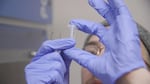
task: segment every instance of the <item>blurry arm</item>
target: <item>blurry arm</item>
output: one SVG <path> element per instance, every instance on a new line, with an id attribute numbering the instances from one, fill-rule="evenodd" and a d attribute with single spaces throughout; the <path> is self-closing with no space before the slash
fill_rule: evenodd
<path id="1" fill-rule="evenodd" d="M 116 84 L 150 84 L 150 72 L 149 72 L 145 69 L 143 68 L 139 68 L 141 69 L 138 69 L 126 74 L 120 78 L 116 81 Z"/>

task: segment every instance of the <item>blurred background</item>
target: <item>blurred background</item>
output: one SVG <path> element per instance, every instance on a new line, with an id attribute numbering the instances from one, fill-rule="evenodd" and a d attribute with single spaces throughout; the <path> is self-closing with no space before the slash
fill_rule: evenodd
<path id="1" fill-rule="evenodd" d="M 0 0 L 0 84 L 26 84 L 25 79 L 24 73 L 24 69 L 25 65 L 29 63 L 31 59 L 35 54 L 37 50 L 40 46 L 42 42 L 48 39 L 52 40 L 53 39 L 65 38 L 69 37 L 70 29 L 67 27 L 70 20 L 76 18 L 85 19 L 97 22 L 101 22 L 105 19 L 98 15 L 96 11 L 91 8 L 88 4 L 87 0 Z M 125 1 L 129 8 L 135 20 L 139 23 L 146 29 L 150 32 L 150 0 L 125 0 Z M 81 67 L 77 64 L 74 61 L 71 65 L 70 72 L 70 84 L 81 84 L 81 75 L 80 71 Z M 77 47 L 82 48 L 85 39 L 87 35 L 87 34 L 77 31 L 76 34 Z"/>

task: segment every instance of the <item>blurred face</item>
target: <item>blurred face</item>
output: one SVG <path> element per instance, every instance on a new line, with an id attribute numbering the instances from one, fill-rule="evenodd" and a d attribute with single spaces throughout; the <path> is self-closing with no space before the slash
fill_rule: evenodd
<path id="1" fill-rule="evenodd" d="M 100 56 L 103 54 L 104 50 L 104 46 L 100 41 L 99 43 L 99 38 L 98 37 L 93 35 L 89 40 L 86 45 L 84 49 L 85 50 L 95 55 Z M 102 84 L 102 82 L 90 73 L 86 68 L 82 68 L 82 84 Z"/>

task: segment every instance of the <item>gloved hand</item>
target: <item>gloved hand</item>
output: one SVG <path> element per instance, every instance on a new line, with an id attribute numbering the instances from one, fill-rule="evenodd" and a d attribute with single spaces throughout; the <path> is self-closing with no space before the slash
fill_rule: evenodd
<path id="1" fill-rule="evenodd" d="M 101 56 L 96 56 L 92 54 L 82 50 L 75 48 L 68 49 L 64 51 L 65 55 L 69 58 L 74 60 L 86 68 L 98 78 L 105 84 L 115 84 L 116 80 L 125 74 L 139 68 L 144 68 L 145 66 L 141 54 L 139 37 L 137 29 L 137 27 L 130 14 L 126 6 L 123 1 L 124 0 L 108 0 L 108 4 L 103 1 L 105 0 L 89 0 L 89 3 L 92 7 L 96 9 L 98 13 L 102 15 L 107 21 L 110 25 L 110 27 L 106 29 L 102 24 L 83 20 L 73 20 L 69 23 L 75 25 L 78 29 L 82 31 L 90 34 L 97 35 L 100 39 L 100 41 L 104 44 L 106 49 L 105 50 L 104 54 Z"/>
<path id="2" fill-rule="evenodd" d="M 33 59 L 32 62 L 25 67 L 26 80 L 28 84 L 69 84 L 69 67 L 71 60 L 63 56 L 62 51 L 63 50 L 70 48 L 71 48 L 75 45 L 75 41 L 72 39 L 63 39 L 59 40 L 52 40 L 44 42 L 43 44 L 39 50 L 36 55 Z"/>

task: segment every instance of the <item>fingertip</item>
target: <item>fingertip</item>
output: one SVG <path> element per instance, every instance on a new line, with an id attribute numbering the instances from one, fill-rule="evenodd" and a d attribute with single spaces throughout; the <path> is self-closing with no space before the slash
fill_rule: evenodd
<path id="1" fill-rule="evenodd" d="M 88 4 L 92 7 L 94 8 L 95 6 L 95 4 L 93 0 L 88 0 Z"/>
<path id="2" fill-rule="evenodd" d="M 73 24 L 75 20 L 76 19 L 71 19 L 73 20 L 70 20 L 69 24 L 71 25 L 75 25 Z"/>
<path id="3" fill-rule="evenodd" d="M 62 52 L 66 55 L 64 56 L 66 56 L 70 59 L 76 60 L 74 59 L 79 58 L 78 55 L 79 57 L 78 53 L 79 49 L 72 47 L 74 48 L 67 49 Z"/>
<path id="4" fill-rule="evenodd" d="M 80 24 L 79 19 L 74 19 L 70 21 L 69 24 L 72 25 L 76 26 L 76 28 L 79 28 L 79 22 Z"/>
<path id="5" fill-rule="evenodd" d="M 67 43 L 73 46 L 77 45 L 76 44 L 76 40 L 73 38 L 67 38 L 65 39 Z"/>

